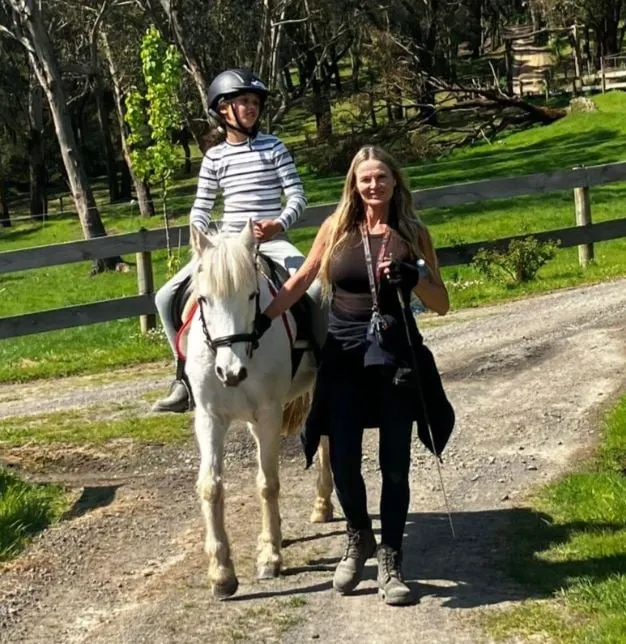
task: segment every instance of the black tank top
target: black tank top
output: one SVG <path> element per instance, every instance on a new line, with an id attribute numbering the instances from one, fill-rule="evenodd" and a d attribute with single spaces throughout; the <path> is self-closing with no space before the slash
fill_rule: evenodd
<path id="1" fill-rule="evenodd" d="M 369 282 L 366 261 L 360 232 L 356 231 L 350 235 L 343 247 L 332 257 L 329 268 L 329 275 L 332 287 L 332 296 L 329 320 L 329 332 L 348 349 L 364 346 L 368 325 L 371 318 L 373 302 Z M 393 259 L 406 260 L 411 254 L 408 245 L 396 231 L 392 229 L 387 248 L 386 254 L 391 253 Z M 384 281 L 379 290 L 379 303 L 382 312 L 395 312 L 399 308 L 394 298 L 396 293 L 391 289 L 386 289 Z M 372 260 L 376 263 L 384 235 L 370 235 L 370 244 Z"/>
<path id="2" fill-rule="evenodd" d="M 360 233 L 356 232 L 351 235 L 344 246 L 332 258 L 329 269 L 329 275 L 333 291 L 331 310 L 338 318 L 348 321 L 369 321 L 372 309 L 372 299 L 364 250 Z M 391 253 L 393 259 L 406 260 L 410 255 L 409 247 L 396 231 L 392 229 L 386 252 L 387 256 Z M 370 235 L 370 243 L 372 259 L 376 263 L 384 235 Z M 384 297 L 384 288 L 380 295 Z"/>

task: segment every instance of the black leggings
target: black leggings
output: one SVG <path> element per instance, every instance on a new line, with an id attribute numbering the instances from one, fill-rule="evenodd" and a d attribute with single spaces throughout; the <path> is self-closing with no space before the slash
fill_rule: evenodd
<path id="1" fill-rule="evenodd" d="M 410 453 L 413 417 L 412 392 L 393 385 L 390 372 L 376 367 L 355 370 L 349 369 L 342 373 L 341 384 L 334 389 L 331 402 L 329 435 L 331 464 L 336 492 L 349 526 L 355 529 L 369 528 L 372 524 L 367 511 L 366 489 L 361 472 L 363 426 L 373 425 L 372 418 L 379 427 L 379 460 L 382 477 L 382 491 L 380 507 L 381 525 L 381 543 L 397 550 L 401 549 L 410 496 L 409 482 Z"/>

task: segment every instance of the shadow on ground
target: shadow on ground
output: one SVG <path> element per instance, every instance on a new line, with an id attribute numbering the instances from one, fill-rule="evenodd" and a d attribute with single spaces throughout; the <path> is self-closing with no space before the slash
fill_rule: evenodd
<path id="1" fill-rule="evenodd" d="M 107 486 L 94 486 L 84 487 L 80 496 L 69 510 L 64 514 L 63 519 L 71 519 L 79 517 L 97 508 L 105 507 L 111 504 L 115 499 L 116 492 L 120 485 L 109 485 Z"/>
<path id="2" fill-rule="evenodd" d="M 558 525 L 547 515 L 521 508 L 499 510 L 452 513 L 456 538 L 452 537 L 448 516 L 444 513 L 411 513 L 407 519 L 403 568 L 406 579 L 420 597 L 428 596 L 440 598 L 442 605 L 451 608 L 470 608 L 510 601 L 549 597 L 583 576 L 596 582 L 619 573 L 626 574 L 626 555 L 610 556 L 580 561 L 554 562 L 538 557 L 541 552 L 568 541 L 573 533 L 622 530 L 623 525 L 580 522 Z M 230 601 L 239 601 L 298 595 L 329 590 L 332 586 L 332 575 L 339 558 L 332 556 L 308 560 L 304 566 L 283 570 L 284 578 L 306 573 L 315 573 L 320 582 L 312 584 L 307 579 L 302 585 L 236 596 Z M 376 576 L 376 563 L 372 558 L 366 567 L 364 579 L 374 580 Z M 358 587 L 354 595 L 366 595 L 378 592 L 372 584 Z M 337 530 L 314 538 L 337 536 Z"/>

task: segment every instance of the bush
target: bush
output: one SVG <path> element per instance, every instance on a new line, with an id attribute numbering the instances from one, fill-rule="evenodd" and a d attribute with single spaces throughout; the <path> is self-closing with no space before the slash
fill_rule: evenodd
<path id="1" fill-rule="evenodd" d="M 401 165 L 423 161 L 434 156 L 437 150 L 427 139 L 423 133 L 416 130 L 404 132 L 400 135 L 390 126 L 375 134 L 364 132 L 354 132 L 350 134 L 341 136 L 333 135 L 323 141 L 319 141 L 314 137 L 306 135 L 304 148 L 299 152 L 299 158 L 308 165 L 312 172 L 319 175 L 341 175 L 346 173 L 354 156 L 360 148 L 366 145 L 379 145 L 394 156 Z M 389 137 L 382 136 L 380 132 L 390 132 Z M 401 126 L 393 125 L 396 129 Z"/>
<path id="2" fill-rule="evenodd" d="M 344 137 L 331 136 L 323 142 L 317 141 L 314 137 L 306 136 L 306 145 L 299 155 L 302 160 L 307 164 L 314 173 L 323 176 L 328 174 L 337 175 L 346 173 L 354 156 L 359 149 L 371 142 L 371 137 L 366 134 L 361 134 Z"/>
<path id="3" fill-rule="evenodd" d="M 496 279 L 502 279 L 507 282 L 517 284 L 534 280 L 538 270 L 554 257 L 560 242 L 556 241 L 542 242 L 530 236 L 523 239 L 517 239 L 510 242 L 506 251 L 481 249 L 476 253 L 472 261 L 473 266 L 480 272 L 488 277 Z"/>

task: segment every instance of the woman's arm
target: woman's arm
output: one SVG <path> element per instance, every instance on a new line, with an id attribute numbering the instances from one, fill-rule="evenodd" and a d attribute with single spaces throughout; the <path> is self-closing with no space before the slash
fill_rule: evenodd
<path id="1" fill-rule="evenodd" d="M 288 279 L 271 303 L 263 313 L 273 320 L 287 310 L 302 297 L 319 273 L 321 262 L 327 244 L 329 224 L 327 219 L 319 229 L 312 247 L 305 261 L 295 274 Z"/>
<path id="2" fill-rule="evenodd" d="M 437 257 L 433 245 L 431 237 L 427 229 L 423 228 L 420 235 L 419 245 L 423 252 L 425 261 L 429 269 L 429 274 L 424 278 L 420 279 L 413 291 L 420 299 L 427 308 L 438 313 L 440 315 L 445 315 L 448 311 L 450 307 L 448 292 L 440 273 Z"/>

